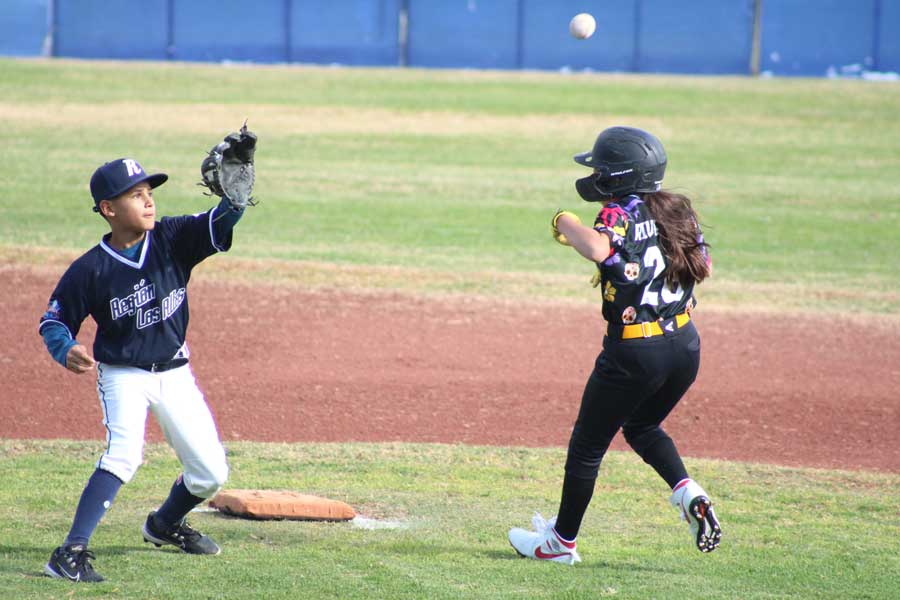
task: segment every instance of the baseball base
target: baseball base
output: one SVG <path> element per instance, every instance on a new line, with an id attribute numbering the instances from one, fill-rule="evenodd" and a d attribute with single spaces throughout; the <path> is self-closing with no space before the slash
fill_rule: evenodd
<path id="1" fill-rule="evenodd" d="M 209 506 L 229 515 L 254 519 L 272 519 L 338 521 L 352 520 L 356 515 L 355 510 L 344 502 L 288 491 L 252 490 L 233 489 L 221 491 L 209 502 Z"/>

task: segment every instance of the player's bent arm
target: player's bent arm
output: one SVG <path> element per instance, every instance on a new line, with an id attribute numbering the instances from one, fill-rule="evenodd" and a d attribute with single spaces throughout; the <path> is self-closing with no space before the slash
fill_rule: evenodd
<path id="1" fill-rule="evenodd" d="M 52 321 L 48 321 L 41 324 L 40 329 L 40 333 L 47 349 L 53 359 L 64 367 L 66 367 L 66 358 L 69 351 L 78 342 L 72 338 L 68 330 L 62 323 Z"/>
<path id="2" fill-rule="evenodd" d="M 41 324 L 40 332 L 48 351 L 54 360 L 71 371 L 78 374 L 89 371 L 93 368 L 95 363 L 93 359 L 88 353 L 86 348 L 73 339 L 67 328 L 60 322 L 48 321 Z"/>
<path id="3" fill-rule="evenodd" d="M 599 263 L 605 261 L 609 256 L 611 247 L 608 237 L 566 215 L 562 215 L 557 221 L 557 229 L 565 235 L 572 247 L 581 255 L 592 262 Z"/>

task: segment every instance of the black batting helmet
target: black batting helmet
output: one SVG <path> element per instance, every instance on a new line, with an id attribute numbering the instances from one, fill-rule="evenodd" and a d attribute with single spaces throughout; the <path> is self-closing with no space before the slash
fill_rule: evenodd
<path id="1" fill-rule="evenodd" d="M 622 197 L 631 193 L 654 192 L 660 190 L 667 163 L 666 153 L 659 139 L 648 132 L 635 128 L 618 126 L 606 129 L 599 134 L 591 151 L 576 155 L 574 159 L 577 163 L 593 168 L 595 173 L 576 181 L 576 189 L 585 201 L 599 201 Z"/>

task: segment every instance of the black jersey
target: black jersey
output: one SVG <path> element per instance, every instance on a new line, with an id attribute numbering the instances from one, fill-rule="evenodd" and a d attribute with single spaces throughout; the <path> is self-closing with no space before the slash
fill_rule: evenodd
<path id="1" fill-rule="evenodd" d="M 594 225 L 595 230 L 609 237 L 611 249 L 610 257 L 597 265 L 600 270 L 603 299 L 603 315 L 607 322 L 613 324 L 627 324 L 653 321 L 671 318 L 693 306 L 693 281 L 686 287 L 679 285 L 673 290 L 665 283 L 666 273 L 666 261 L 658 240 L 656 224 L 644 202 L 637 196 L 632 195 L 622 199 L 619 203 L 610 202 L 599 212 Z M 702 242 L 702 236 L 698 228 L 698 239 Z"/>
<path id="2" fill-rule="evenodd" d="M 96 246 L 72 263 L 59 282 L 51 297 L 48 309 L 41 319 L 41 327 L 50 322 L 60 323 L 67 328 L 73 339 L 77 336 L 81 324 L 89 314 L 98 324 L 92 355 L 100 362 L 119 365 L 144 365 L 171 360 L 184 344 L 189 315 L 186 287 L 193 267 L 210 255 L 230 249 L 232 238 L 230 230 L 224 239 L 216 239 L 212 221 L 216 208 L 201 214 L 162 218 L 146 235 L 136 261 L 130 260 L 108 245 L 109 233 Z"/>

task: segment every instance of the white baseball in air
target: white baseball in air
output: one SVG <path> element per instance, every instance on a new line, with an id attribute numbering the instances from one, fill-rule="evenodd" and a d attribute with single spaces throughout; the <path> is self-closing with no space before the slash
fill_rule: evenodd
<path id="1" fill-rule="evenodd" d="M 579 13 L 572 18 L 569 24 L 569 30 L 571 35 L 578 39 L 585 39 L 590 37 L 594 32 L 596 28 L 596 22 L 593 16 L 587 13 Z"/>

